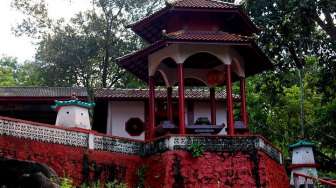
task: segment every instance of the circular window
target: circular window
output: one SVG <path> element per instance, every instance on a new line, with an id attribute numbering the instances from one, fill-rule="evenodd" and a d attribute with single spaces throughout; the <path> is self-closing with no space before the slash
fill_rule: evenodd
<path id="1" fill-rule="evenodd" d="M 139 118 L 131 118 L 126 122 L 125 127 L 125 129 L 128 134 L 132 136 L 138 136 L 144 131 L 145 127 L 144 122 Z"/>

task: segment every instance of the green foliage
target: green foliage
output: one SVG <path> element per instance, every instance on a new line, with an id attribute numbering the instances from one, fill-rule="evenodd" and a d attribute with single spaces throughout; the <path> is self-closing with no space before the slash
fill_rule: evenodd
<path id="1" fill-rule="evenodd" d="M 106 188 L 127 188 L 127 184 L 115 181 L 111 182 L 106 184 Z"/>
<path id="2" fill-rule="evenodd" d="M 60 188 L 74 188 L 72 180 L 68 178 L 64 177 L 63 179 L 62 177 L 60 184 Z"/>
<path id="3" fill-rule="evenodd" d="M 204 152 L 204 148 L 202 144 L 198 143 L 193 143 L 189 146 L 188 151 L 191 153 L 192 157 L 196 158 L 202 156 Z"/>
<path id="4" fill-rule="evenodd" d="M 336 125 L 333 117 L 335 109 L 334 102 L 336 90 L 335 36 L 332 30 L 336 31 L 335 28 L 335 23 L 328 23 L 327 17 L 335 13 L 335 1 L 329 0 L 284 0 L 260 0 L 256 1 L 250 0 L 244 0 L 243 5 L 252 17 L 254 22 L 262 29 L 260 35 L 257 39 L 259 44 L 276 65 L 273 71 L 250 78 L 248 84 L 248 108 L 250 123 L 250 127 L 254 132 L 264 135 L 284 151 L 285 157 L 289 157 L 287 145 L 301 138 L 300 128 L 301 104 L 303 107 L 303 121 L 306 138 L 319 142 L 318 148 L 332 158 L 336 158 L 336 153 L 334 149 L 336 139 L 334 130 Z M 303 85 L 303 93 L 301 92 L 300 88 L 301 82 Z M 302 74 L 302 80 L 299 79 L 299 70 Z M 322 24 L 328 24 L 328 29 L 322 26 Z M 303 103 L 300 99 L 303 94 Z M 326 17 L 320 15 L 326 13 Z M 322 23 L 318 20 L 324 19 Z"/>
<path id="5" fill-rule="evenodd" d="M 42 80 L 39 73 L 39 69 L 37 65 L 35 63 L 27 62 L 23 63 L 25 64 L 19 64 L 16 59 L 17 58 L 9 57 L 1 57 L 0 60 L 0 86 L 31 86 L 38 85 L 42 83 Z"/>
<path id="6" fill-rule="evenodd" d="M 79 187 L 84 188 L 99 188 L 103 187 L 108 188 L 127 188 L 127 184 L 120 182 L 116 181 L 111 182 L 107 182 L 104 186 L 104 184 L 102 185 L 99 181 L 97 182 L 92 183 L 88 185 L 87 184 L 83 184 Z M 60 184 L 60 188 L 73 188 L 75 187 L 72 180 L 69 178 L 65 177 L 61 179 Z"/>
<path id="7" fill-rule="evenodd" d="M 143 165 L 137 170 L 138 182 L 138 183 L 137 187 L 140 188 L 144 188 L 145 186 L 145 175 L 148 168 L 147 166 Z"/>

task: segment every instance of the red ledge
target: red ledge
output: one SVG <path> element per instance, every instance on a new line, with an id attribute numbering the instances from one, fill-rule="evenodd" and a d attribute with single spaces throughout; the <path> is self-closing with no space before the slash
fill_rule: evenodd
<path id="1" fill-rule="evenodd" d="M 288 167 L 290 169 L 305 168 L 317 168 L 321 165 L 315 164 L 293 164 Z"/>

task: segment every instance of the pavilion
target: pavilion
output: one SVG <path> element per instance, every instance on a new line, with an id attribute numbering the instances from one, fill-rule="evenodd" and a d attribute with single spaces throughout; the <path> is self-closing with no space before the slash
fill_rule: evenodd
<path id="1" fill-rule="evenodd" d="M 155 135 L 155 130 L 158 124 L 155 120 L 155 106 L 156 102 L 155 93 L 156 86 L 166 86 L 167 98 L 167 114 L 168 120 L 172 121 L 173 108 L 171 96 L 172 88 L 177 85 L 178 89 L 178 109 L 179 115 L 178 132 L 181 136 L 186 134 L 185 107 L 185 87 L 190 86 L 194 87 L 203 86 L 210 88 L 211 124 L 216 126 L 216 110 L 215 87 L 225 86 L 227 95 L 226 99 L 227 119 L 227 130 L 229 136 L 235 135 L 234 108 L 232 86 L 233 82 L 240 81 L 240 121 L 244 127 L 248 128 L 248 114 L 246 108 L 246 94 L 245 83 L 246 78 L 272 68 L 272 64 L 256 44 L 253 39 L 253 34 L 260 32 L 241 8 L 233 4 L 206 0 L 185 0 L 168 3 L 166 7 L 147 17 L 131 25 L 130 28 L 149 44 L 146 48 L 120 58 L 118 64 L 142 80 L 148 83 L 149 89 L 149 114 L 147 139 L 153 139 Z"/>

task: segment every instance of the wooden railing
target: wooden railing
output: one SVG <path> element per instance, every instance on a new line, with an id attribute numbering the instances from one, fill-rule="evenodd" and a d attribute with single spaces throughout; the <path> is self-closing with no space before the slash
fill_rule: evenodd
<path id="1" fill-rule="evenodd" d="M 308 188 L 309 187 L 309 179 L 311 183 L 310 184 L 317 185 L 324 185 L 326 187 L 336 187 L 336 183 L 329 181 L 316 177 L 310 176 L 303 174 L 297 173 L 293 173 L 294 179 L 294 186 L 295 188 L 299 188 L 300 186 L 298 179 L 301 177 L 304 178 L 304 188 Z M 317 187 L 319 186 L 315 186 L 313 187 Z"/>

